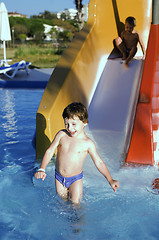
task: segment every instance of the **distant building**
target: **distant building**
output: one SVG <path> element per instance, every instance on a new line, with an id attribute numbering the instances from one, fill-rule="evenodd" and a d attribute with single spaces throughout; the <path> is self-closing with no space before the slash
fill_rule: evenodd
<path id="1" fill-rule="evenodd" d="M 46 25 L 48 24 L 43 24 L 44 27 L 45 41 L 51 41 L 52 39 L 52 34 L 50 33 L 52 29 L 53 30 L 54 29 L 59 32 L 63 32 L 65 30 L 63 28 L 55 25 L 56 26 Z"/>
<path id="2" fill-rule="evenodd" d="M 51 36 L 50 31 L 52 30 L 52 26 L 45 24 L 43 24 L 44 28 L 45 39 L 46 41 L 50 41 L 51 40 Z"/>
<path id="3" fill-rule="evenodd" d="M 20 17 L 27 18 L 27 15 L 22 14 L 15 12 L 8 12 L 8 16 L 10 17 L 11 16 L 16 17 Z"/>
<path id="4" fill-rule="evenodd" d="M 88 5 L 83 5 L 82 11 L 83 15 L 83 18 L 86 23 L 88 19 Z"/>
<path id="5" fill-rule="evenodd" d="M 65 13 L 66 19 L 68 18 L 73 19 L 74 19 L 76 15 L 77 11 L 78 10 L 72 9 L 65 9 L 64 11 L 60 12 L 57 13 L 57 18 L 60 19 L 63 13 L 64 15 Z"/>
<path id="6" fill-rule="evenodd" d="M 58 18 L 60 19 L 63 13 L 64 15 L 65 13 L 66 19 L 68 18 L 73 19 L 75 19 L 77 12 L 77 10 L 73 9 L 65 9 L 64 11 L 60 12 L 57 13 L 57 18 Z M 83 5 L 82 12 L 84 21 L 87 21 L 88 17 L 88 5 Z"/>

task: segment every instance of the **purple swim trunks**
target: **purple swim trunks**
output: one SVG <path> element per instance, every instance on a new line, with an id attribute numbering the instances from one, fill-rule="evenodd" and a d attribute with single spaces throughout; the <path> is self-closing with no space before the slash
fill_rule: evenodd
<path id="1" fill-rule="evenodd" d="M 78 180 L 82 179 L 83 175 L 83 170 L 80 174 L 70 177 L 64 177 L 59 174 L 56 170 L 55 168 L 55 177 L 61 184 L 67 188 L 69 188 L 71 184 Z"/>

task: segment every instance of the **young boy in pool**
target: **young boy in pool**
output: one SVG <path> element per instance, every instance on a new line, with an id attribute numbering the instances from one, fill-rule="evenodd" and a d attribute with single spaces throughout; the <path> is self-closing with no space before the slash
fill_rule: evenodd
<path id="1" fill-rule="evenodd" d="M 122 54 L 122 60 L 125 60 L 124 63 L 125 66 L 128 67 L 128 65 L 132 59 L 135 55 L 137 51 L 137 44 L 139 43 L 141 47 L 144 56 L 145 54 L 145 50 L 144 45 L 139 35 L 134 29 L 134 28 L 136 25 L 136 20 L 135 18 L 130 16 L 131 17 L 127 17 L 125 21 L 125 32 L 124 30 L 121 34 L 121 37 L 117 37 L 115 40 L 116 45 Z"/>
<path id="2" fill-rule="evenodd" d="M 64 110 L 62 115 L 64 120 L 65 128 L 59 131 L 56 135 L 53 141 L 50 146 L 45 153 L 40 167 L 35 174 L 36 179 L 42 178 L 43 181 L 46 177 L 45 169 L 47 165 L 51 159 L 57 147 L 55 178 L 56 190 L 58 195 L 65 199 L 69 197 L 72 202 L 78 205 L 82 196 L 83 188 L 82 180 L 83 174 L 82 170 L 84 161 L 88 153 L 89 153 L 94 163 L 97 168 L 103 175 L 107 180 L 114 191 L 119 187 L 119 182 L 113 179 L 110 174 L 105 164 L 99 156 L 96 150 L 95 143 L 88 137 L 84 131 L 84 129 L 88 122 L 88 113 L 86 107 L 81 103 L 75 102 L 68 105 Z"/>

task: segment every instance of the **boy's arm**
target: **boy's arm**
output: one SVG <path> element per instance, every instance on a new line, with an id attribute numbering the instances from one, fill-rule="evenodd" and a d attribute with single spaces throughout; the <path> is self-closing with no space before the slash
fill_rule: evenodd
<path id="1" fill-rule="evenodd" d="M 37 179 L 42 178 L 43 181 L 46 177 L 46 175 L 45 171 L 46 167 L 50 161 L 52 157 L 55 152 L 56 149 L 59 144 L 62 134 L 63 135 L 62 131 L 61 131 L 57 133 L 53 141 L 50 146 L 46 151 L 43 158 L 42 162 L 40 166 L 39 171 L 38 170 L 35 174 L 35 176 Z"/>
<path id="2" fill-rule="evenodd" d="M 121 34 L 121 38 L 123 41 L 124 37 L 124 32 L 126 31 L 122 31 Z"/>
<path id="3" fill-rule="evenodd" d="M 90 140 L 90 142 L 89 153 L 95 165 L 99 171 L 107 180 L 115 192 L 116 192 L 116 189 L 119 188 L 119 182 L 115 180 L 114 181 L 106 165 L 100 157 L 97 152 L 96 147 L 93 141 Z"/>
<path id="4" fill-rule="evenodd" d="M 139 39 L 139 43 L 141 47 L 144 57 L 146 53 L 145 50 L 144 44 L 139 34 L 138 35 Z"/>

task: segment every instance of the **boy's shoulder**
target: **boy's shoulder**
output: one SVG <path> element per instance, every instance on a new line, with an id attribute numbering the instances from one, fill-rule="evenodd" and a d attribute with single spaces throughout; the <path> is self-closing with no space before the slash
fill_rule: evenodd
<path id="1" fill-rule="evenodd" d="M 128 32 L 124 30 L 124 31 L 121 32 L 121 36 L 124 35 L 129 35 L 129 33 Z M 133 30 L 132 33 L 133 34 L 139 35 L 139 33 L 135 30 Z"/>
<path id="2" fill-rule="evenodd" d="M 140 34 L 135 30 L 134 29 L 132 33 L 138 35 Z"/>
<path id="3" fill-rule="evenodd" d="M 62 129 L 58 131 L 56 135 L 57 138 L 62 138 L 62 137 L 67 135 L 67 131 L 64 129 Z"/>
<path id="4" fill-rule="evenodd" d="M 86 141 L 88 145 L 89 148 L 91 148 L 95 146 L 95 144 L 93 140 L 86 135 Z"/>

